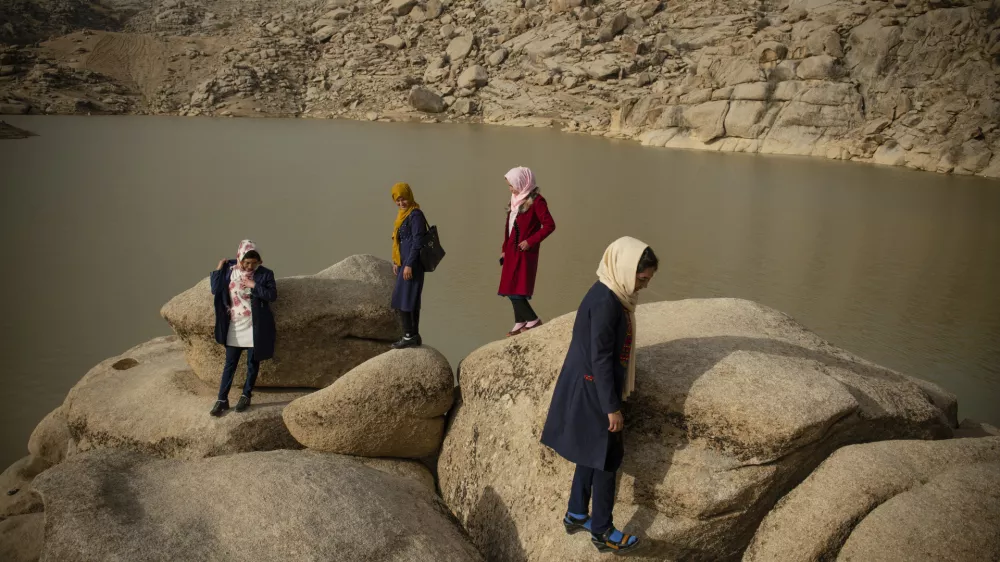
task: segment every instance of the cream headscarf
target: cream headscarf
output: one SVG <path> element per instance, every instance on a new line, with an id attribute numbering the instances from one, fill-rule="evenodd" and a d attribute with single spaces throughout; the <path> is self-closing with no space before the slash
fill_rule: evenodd
<path id="1" fill-rule="evenodd" d="M 626 400 L 635 387 L 635 356 L 637 327 L 635 319 L 635 312 L 638 302 L 638 296 L 635 285 L 639 262 L 648 245 L 634 238 L 624 237 L 617 240 L 606 249 L 599 268 L 597 272 L 600 282 L 612 290 L 628 314 L 632 329 L 632 344 L 628 362 L 627 373 L 622 395 L 622 401 Z"/>

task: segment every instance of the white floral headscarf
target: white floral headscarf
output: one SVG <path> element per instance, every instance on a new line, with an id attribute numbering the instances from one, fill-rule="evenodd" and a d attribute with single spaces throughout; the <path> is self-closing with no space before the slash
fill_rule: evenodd
<path id="1" fill-rule="evenodd" d="M 252 290 L 247 283 L 253 280 L 254 271 L 246 272 L 239 266 L 247 252 L 257 249 L 252 240 L 243 240 L 240 244 L 237 254 L 237 264 L 232 268 L 229 292 L 231 299 L 230 315 L 235 329 L 245 328 L 248 323 L 252 325 L 251 294 Z"/>

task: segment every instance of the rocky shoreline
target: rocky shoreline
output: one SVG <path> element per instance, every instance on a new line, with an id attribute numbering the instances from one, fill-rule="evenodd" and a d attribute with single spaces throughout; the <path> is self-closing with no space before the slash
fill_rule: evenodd
<path id="1" fill-rule="evenodd" d="M 511 126 L 557 127 L 568 132 L 635 140 L 649 146 L 732 152 L 804 155 L 906 167 L 936 172 L 1000 177 L 1000 8 L 999 0 L 782 0 L 664 2 L 660 0 L 517 0 L 317 0 L 284 2 L 279 8 L 222 0 L 159 0 L 109 3 L 103 12 L 80 0 L 46 0 L 59 16 L 45 20 L 19 2 L 6 13 L 10 22 L 0 33 L 0 113 L 89 114 L 143 114 L 343 118 L 379 121 L 478 122 Z"/>
<path id="2" fill-rule="evenodd" d="M 274 361 L 246 412 L 209 417 L 221 359 L 204 351 L 212 337 L 212 300 L 203 283 L 170 301 L 161 312 L 177 334 L 147 342 L 94 366 L 31 434 L 27 455 L 0 475 L 0 560 L 21 561 L 164 560 L 224 560 L 495 561 L 606 560 L 586 540 L 566 535 L 559 526 L 573 467 L 537 441 L 573 324 L 571 313 L 528 333 L 481 347 L 460 363 L 458 389 L 448 360 L 430 347 L 395 351 L 353 346 L 359 332 L 377 343 L 398 336 L 398 327 L 377 321 L 389 310 L 385 293 L 393 278 L 389 264 L 372 256 L 353 256 L 314 276 L 279 279 L 275 314 L 282 328 Z M 665 561 L 809 562 L 819 560 L 979 561 L 1000 557 L 1000 429 L 959 418 L 955 396 L 930 383 L 882 367 L 830 345 L 780 312 L 739 299 L 694 299 L 639 306 L 637 390 L 626 406 L 628 448 L 617 500 L 616 521 L 648 541 L 641 558 Z M 302 378 L 292 361 L 314 363 L 329 376 Z M 325 309 L 306 306 L 321 296 L 332 301 Z"/>

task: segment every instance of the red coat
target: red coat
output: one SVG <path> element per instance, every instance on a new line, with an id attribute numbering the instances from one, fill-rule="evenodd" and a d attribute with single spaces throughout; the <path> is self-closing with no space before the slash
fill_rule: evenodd
<path id="1" fill-rule="evenodd" d="M 504 296 L 533 296 L 539 257 L 540 244 L 555 230 L 555 224 L 544 198 L 539 194 L 528 209 L 516 218 L 515 228 L 508 234 L 509 213 L 505 216 L 504 225 L 503 263 L 501 280 L 498 293 Z M 526 241 L 531 245 L 527 251 L 521 251 L 518 247 L 521 241 Z"/>

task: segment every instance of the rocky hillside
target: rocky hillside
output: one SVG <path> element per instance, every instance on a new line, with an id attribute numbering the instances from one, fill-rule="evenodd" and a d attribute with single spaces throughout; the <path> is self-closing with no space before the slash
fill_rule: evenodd
<path id="1" fill-rule="evenodd" d="M 924 170 L 1000 177 L 1000 16 L 1000 3 L 965 0 L 647 0 L 292 0 L 264 2 L 221 0 L 139 0 L 101 4 L 69 0 L 6 0 L 0 39 L 11 43 L 0 55 L 0 112 L 306 116 L 383 120 L 465 120 L 519 126 L 558 126 L 568 131 L 639 140 L 646 145 L 710 150 L 805 155 L 906 166 Z M 17 46 L 12 44 L 48 37 L 40 43 Z"/>

